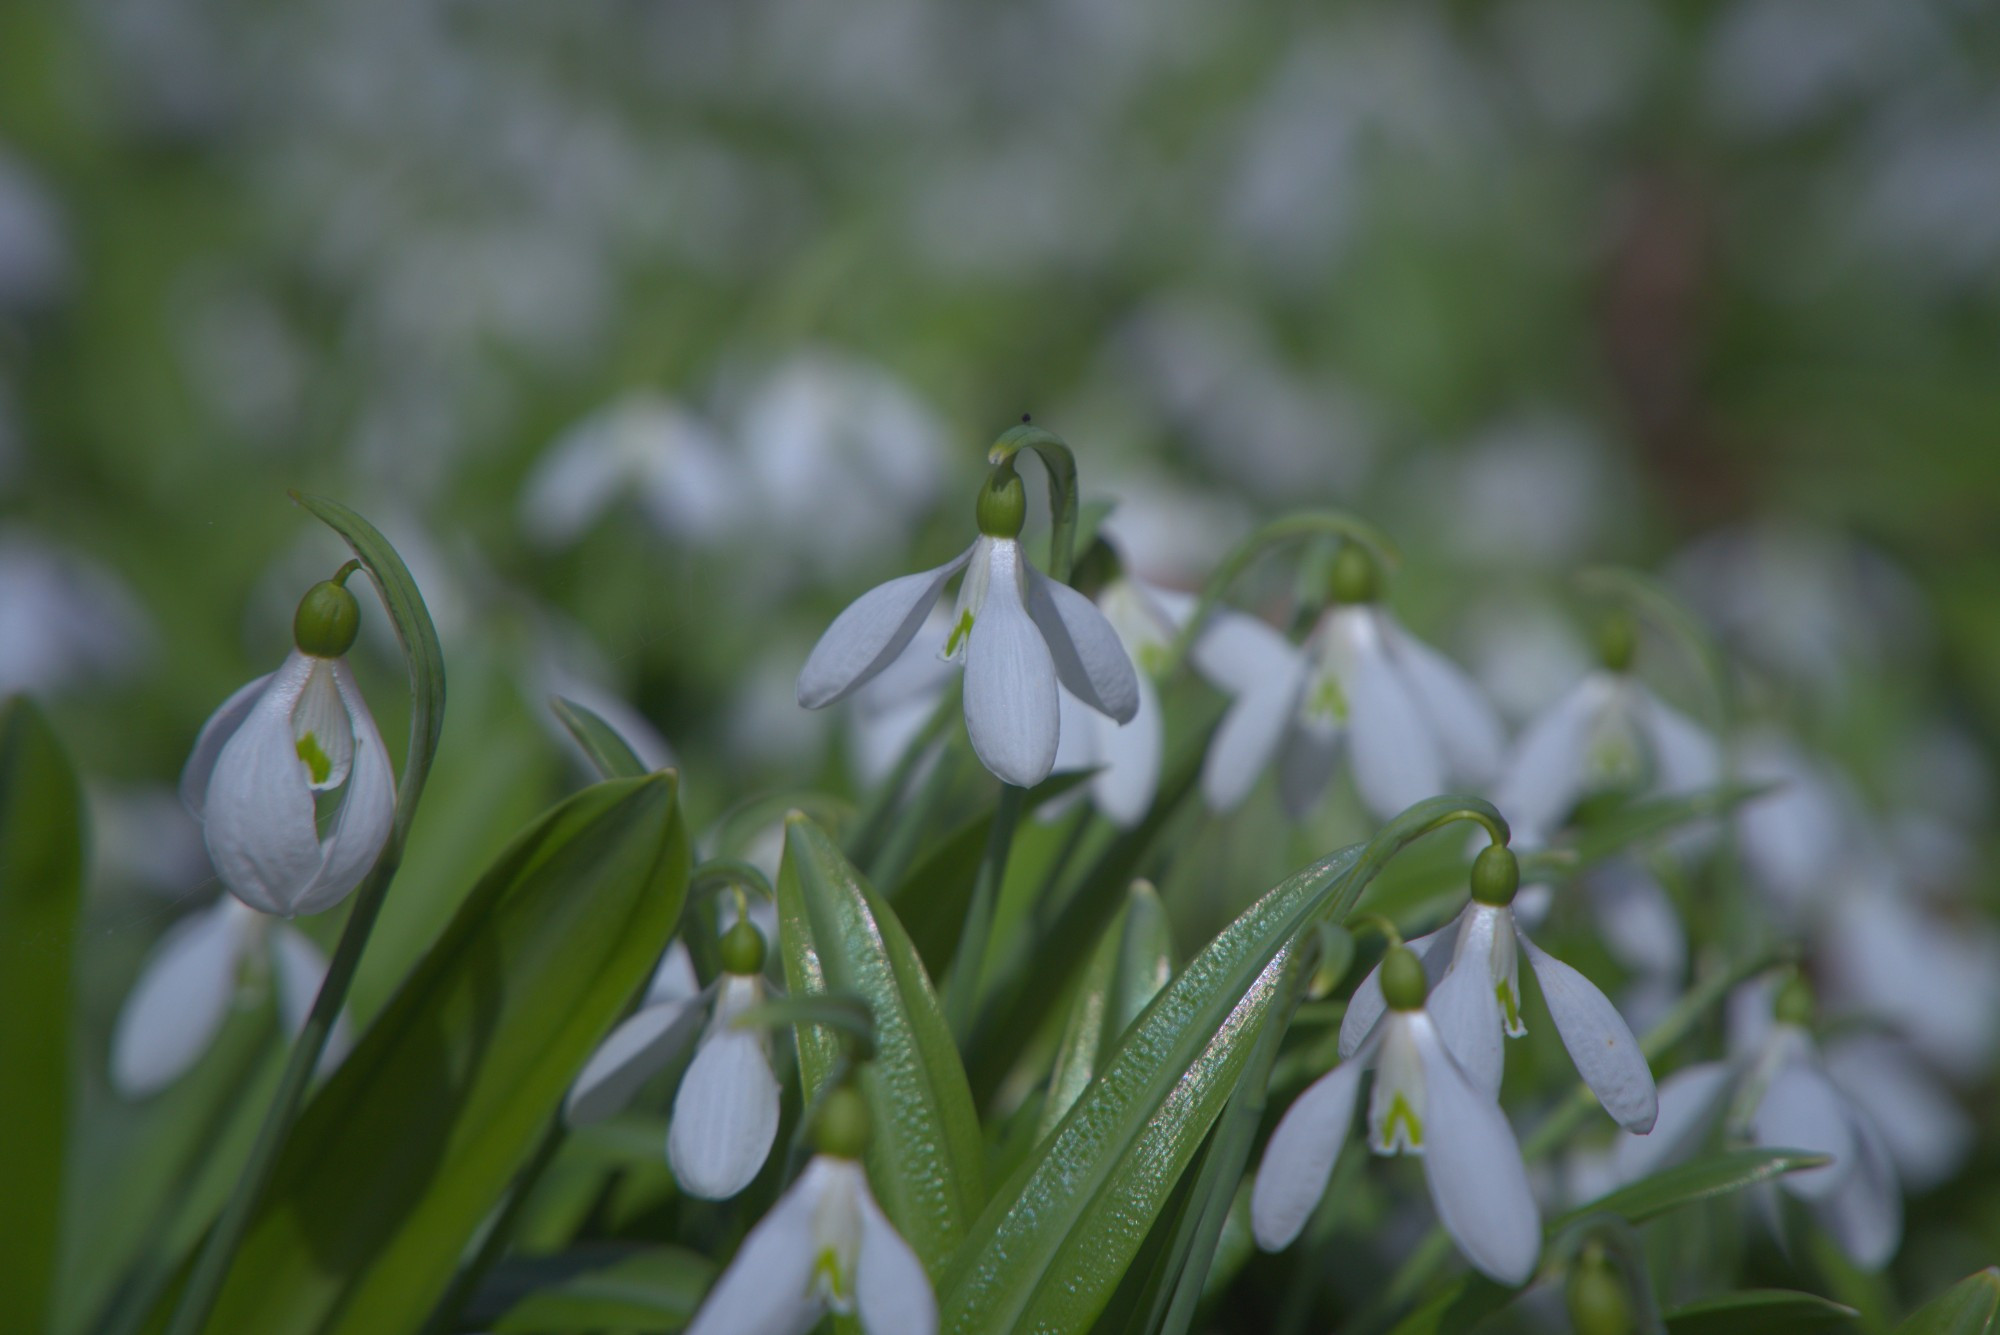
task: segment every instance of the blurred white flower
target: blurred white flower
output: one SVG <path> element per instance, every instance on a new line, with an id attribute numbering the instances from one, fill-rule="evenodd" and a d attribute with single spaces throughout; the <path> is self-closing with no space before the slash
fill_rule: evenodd
<path id="1" fill-rule="evenodd" d="M 113 1085 L 123 1097 L 138 1099 L 154 1093 L 184 1075 L 213 1043 L 233 1008 L 259 1005 L 267 990 L 274 990 L 280 1022 L 287 1034 L 296 1033 L 305 1023 L 328 966 L 321 950 L 294 926 L 259 913 L 230 895 L 176 923 L 154 947 L 119 1014 L 113 1036 L 110 1068 Z M 319 1066 L 322 1073 L 336 1066 L 352 1042 L 345 1015 L 336 1018 Z"/>
<path id="2" fill-rule="evenodd" d="M 1192 598 L 1146 587 L 1133 578 L 1119 577 L 1108 582 L 1095 601 L 1136 667 L 1137 707 L 1130 719 L 1122 723 L 1085 706 L 1066 690 L 1060 694 L 1061 728 L 1054 772 L 1095 771 L 1078 798 L 1086 793 L 1100 812 L 1115 825 L 1130 829 L 1149 812 L 1158 787 L 1164 748 L 1164 722 L 1152 671 L 1166 653 L 1181 620 L 1192 611 Z M 1061 800 L 1044 806 L 1044 813 L 1068 808 Z"/>
<path id="3" fill-rule="evenodd" d="M 520 500 L 522 525 L 529 536 L 546 547 L 573 543 L 609 507 L 631 495 L 657 530 L 675 540 L 702 546 L 726 537 L 740 517 L 744 486 L 725 444 L 711 427 L 665 396 L 641 390 L 605 406 L 574 426 L 548 448 L 524 484 Z"/>
<path id="4" fill-rule="evenodd" d="M 766 989 L 761 974 L 724 972 L 719 981 L 710 1022 L 680 1083 L 669 1128 L 668 1158 L 677 1179 L 688 1194 L 708 1199 L 727 1199 L 747 1187 L 762 1167 L 777 1136 L 781 1092 L 771 1066 L 768 1031 L 761 1027 L 739 1025 L 736 1018 L 763 1003 Z"/>
<path id="5" fill-rule="evenodd" d="M 1774 728 L 1748 731 L 1736 745 L 1736 776 L 1748 784 L 1769 785 L 1771 790 L 1745 802 L 1738 810 L 1738 845 L 1749 873 L 1789 923 L 1795 923 L 1825 892 L 1850 844 L 1850 823 L 1858 816 L 1853 795 L 1835 773 L 1809 757 Z"/>
<path id="6" fill-rule="evenodd" d="M 952 623 L 948 610 L 934 604 L 905 651 L 853 693 L 849 734 L 856 777 L 863 787 L 871 787 L 884 780 L 936 710 L 957 669 L 942 656 Z M 1061 722 L 1065 730 L 1070 726 L 1067 714 Z"/>
<path id="7" fill-rule="evenodd" d="M 1709 98 L 1722 119 L 1739 129 L 1767 136 L 1795 131 L 1885 87 L 1908 72 L 1944 55 L 1951 38 L 1926 8 L 1890 0 L 1741 0 L 1720 10 L 1709 40 L 1705 72 Z"/>
<path id="8" fill-rule="evenodd" d="M 1546 598 L 1494 591 L 1484 596 L 1466 612 L 1465 640 L 1469 670 L 1505 719 L 1518 724 L 1532 718 L 1552 704 L 1594 664 L 1589 644 L 1576 631 L 1573 620 Z"/>
<path id="9" fill-rule="evenodd" d="M 58 209 L 46 189 L 29 167 L 0 143 L 0 312 L 31 310 L 49 305 L 61 296 L 68 286 L 71 269 L 70 248 Z"/>
<path id="10" fill-rule="evenodd" d="M 1601 439 L 1582 422 L 1553 415 L 1519 417 L 1496 424 L 1460 450 L 1433 455 L 1416 471 L 1417 485 L 1430 513 L 1445 505 L 1438 537 L 1463 559 L 1489 569 L 1495 565 L 1555 567 L 1581 559 L 1617 517 L 1610 459 Z"/>
<path id="11" fill-rule="evenodd" d="M 19 532 L 0 532 L 0 695 L 63 690 L 117 674 L 136 662 L 151 634 L 142 612 L 118 579 L 97 564 Z"/>
<path id="12" fill-rule="evenodd" d="M 600 1122 L 621 1112 L 646 1081 L 670 1064 L 694 1036 L 706 1011 L 690 953 L 677 938 L 663 955 L 639 1007 L 604 1039 L 577 1077 L 564 1103 L 566 1123 L 574 1128 Z"/>

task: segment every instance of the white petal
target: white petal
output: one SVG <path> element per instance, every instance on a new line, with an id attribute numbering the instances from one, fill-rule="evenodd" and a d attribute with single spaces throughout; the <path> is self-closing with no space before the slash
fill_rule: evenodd
<path id="1" fill-rule="evenodd" d="M 649 983 L 645 997 L 645 1005 L 655 1005 L 689 1000 L 700 993 L 701 987 L 695 972 L 691 955 L 685 943 L 677 937 L 667 947 Z"/>
<path id="2" fill-rule="evenodd" d="M 1445 791 L 1442 758 L 1438 742 L 1379 640 L 1371 639 L 1358 646 L 1351 669 L 1344 683 L 1350 706 L 1349 729 L 1355 782 L 1365 805 L 1378 817 L 1388 819 L 1415 803 Z"/>
<path id="3" fill-rule="evenodd" d="M 855 1304 L 862 1328 L 869 1335 L 934 1335 L 938 1324 L 936 1298 L 920 1260 L 885 1217 L 863 1178 L 857 1195 L 861 1229 L 855 1284 Z"/>
<path id="4" fill-rule="evenodd" d="M 1808 1200 L 1823 1200 L 1840 1186 L 1854 1165 L 1856 1147 L 1851 1118 L 1841 1096 L 1824 1074 L 1804 1059 L 1784 1062 L 1772 1075 L 1762 1099 L 1752 1114 L 1750 1128 L 1753 1139 L 1763 1147 L 1795 1149 L 1830 1156 L 1832 1164 L 1787 1174 L 1779 1181 L 1790 1192 Z"/>
<path id="5" fill-rule="evenodd" d="M 263 691 L 276 674 L 263 675 L 235 691 L 205 722 L 183 771 L 180 783 L 180 795 L 185 805 L 198 821 L 202 819 L 209 783 L 217 760 L 223 748 L 246 719 Z"/>
<path id="6" fill-rule="evenodd" d="M 669 1161 L 685 1192 L 716 1201 L 737 1194 L 753 1180 L 765 1162 L 775 1138 L 779 1116 L 779 1087 L 770 1065 L 766 1034 L 760 1029 L 734 1027 L 732 1017 L 762 1000 L 762 986 L 756 979 L 725 976 L 716 1004 L 715 1020 L 701 1042 L 677 1092 L 668 1142 Z"/>
<path id="7" fill-rule="evenodd" d="M 765 1217 L 749 1233 L 728 1266 L 709 1291 L 685 1335 L 806 1335 L 826 1309 L 813 1288 L 815 1263 L 814 1217 L 828 1181 L 828 1162 L 816 1157 Z"/>
<path id="8" fill-rule="evenodd" d="M 963 568 L 974 550 L 970 548 L 952 561 L 934 569 L 893 579 L 863 594 L 837 616 L 814 647 L 800 673 L 797 690 L 800 705 L 817 709 L 838 701 L 876 675 L 901 653 L 914 637 L 951 576 Z"/>
<path id="9" fill-rule="evenodd" d="M 1606 698 L 1607 681 L 1593 672 L 1529 724 L 1518 740 L 1493 793 L 1494 803 L 1514 827 L 1515 847 L 1534 847 L 1545 841 L 1581 795 L 1589 734 Z"/>
<path id="10" fill-rule="evenodd" d="M 1380 985 L 1380 967 L 1379 963 L 1363 980 L 1348 1003 L 1341 1027 L 1339 1049 L 1343 1060 L 1351 1059 L 1374 1028 L 1387 1006 Z M 1424 963 L 1427 977 L 1433 986 L 1452 960 L 1462 914 L 1440 930 L 1408 941 L 1405 946 Z"/>
<path id="11" fill-rule="evenodd" d="M 327 957 L 316 944 L 293 926 L 279 921 L 267 928 L 266 937 L 275 979 L 279 1017 L 286 1034 L 297 1034 L 304 1026 L 321 987 L 328 965 Z M 336 1068 L 353 1047 L 353 1029 L 345 1010 L 336 1015 L 316 1070 L 322 1077 Z"/>
<path id="12" fill-rule="evenodd" d="M 1211 809 L 1224 813 L 1240 805 L 1275 758 L 1295 718 L 1304 672 L 1304 660 L 1293 654 L 1280 674 L 1249 686 L 1239 694 L 1222 719 L 1204 757 L 1202 781 L 1204 795 Z"/>
<path id="13" fill-rule="evenodd" d="M 1238 696 L 1268 687 L 1277 678 L 1291 671 L 1301 655 L 1286 637 L 1262 621 L 1241 613 L 1219 608 L 1209 614 L 1190 651 L 1190 660 L 1200 674 L 1226 693 Z"/>
<path id="14" fill-rule="evenodd" d="M 1834 1192 L 1819 1204 L 1815 1213 L 1849 1257 L 1865 1270 L 1880 1269 L 1893 1257 L 1901 1240 L 1903 1221 L 1901 1193 L 1888 1148 L 1880 1134 L 1864 1114 L 1851 1119 L 1855 1151 L 1852 1169 Z"/>
<path id="15" fill-rule="evenodd" d="M 206 1051 L 223 1025 L 237 988 L 240 957 L 247 940 L 246 928 L 255 928 L 236 901 L 225 899 L 176 923 L 154 948 L 121 1011 L 112 1040 L 111 1073 L 114 1086 L 127 1098 L 145 1097 L 177 1079 Z"/>
<path id="16" fill-rule="evenodd" d="M 669 1064 L 698 1031 L 702 1010 L 692 997 L 644 1006 L 614 1029 L 595 1051 L 575 1081 L 565 1101 L 564 1116 L 570 1126 L 583 1126 L 602 1121 L 622 1111 L 633 1095 L 646 1081 Z"/>
<path id="17" fill-rule="evenodd" d="M 1651 1132 L 1643 1137 L 1624 1133 L 1617 1139 L 1615 1154 L 1619 1179 L 1629 1182 L 1643 1178 L 1682 1158 L 1697 1145 L 1713 1124 L 1733 1075 L 1732 1067 L 1725 1062 L 1695 1063 L 1676 1072 L 1657 1085 L 1658 1112 Z"/>
<path id="18" fill-rule="evenodd" d="M 1042 633 L 1060 682 L 1085 704 L 1120 723 L 1130 722 L 1138 707 L 1137 674 L 1123 644 L 1102 612 L 1087 598 L 1066 585 L 1057 583 L 1030 566 L 1024 566 L 1027 610 Z"/>
<path id="19" fill-rule="evenodd" d="M 1631 1133 L 1644 1136 L 1652 1131 L 1659 1112 L 1658 1093 L 1647 1060 L 1629 1026 L 1603 993 L 1575 969 L 1543 952 L 1523 934 L 1517 934 L 1520 945 L 1526 953 L 1558 1031 L 1578 1071 L 1609 1114 Z"/>
<path id="20" fill-rule="evenodd" d="M 1679 980 L 1686 968 L 1686 936 L 1674 904 L 1656 876 L 1631 859 L 1618 859 L 1603 866 L 1588 879 L 1591 912 L 1607 950 L 1622 964 L 1641 974 Z"/>
<path id="21" fill-rule="evenodd" d="M 1718 744 L 1705 730 L 1634 682 L 1639 723 L 1653 752 L 1657 788 L 1663 793 L 1681 793 L 1713 786 L 1720 778 L 1721 768 Z"/>
<path id="22" fill-rule="evenodd" d="M 1449 1048 L 1473 1088 L 1490 1098 L 1497 1098 L 1504 1072 L 1504 1021 L 1490 962 L 1504 913 L 1475 903 L 1469 906 L 1460 920 L 1460 929 L 1450 969 L 1432 991 L 1425 1007 L 1439 1036 Z"/>
<path id="23" fill-rule="evenodd" d="M 1288 730 L 1281 745 L 1277 760 L 1279 797 L 1286 814 L 1295 821 L 1305 821 L 1322 796 L 1337 764 L 1341 750 L 1340 734 L 1315 727 L 1295 727 Z"/>
<path id="24" fill-rule="evenodd" d="M 1497 1103 L 1470 1085 L 1432 1027 L 1421 1023 L 1413 1030 L 1426 1081 L 1425 1177 L 1441 1221 L 1469 1262 L 1482 1273 L 1501 1283 L 1519 1285 L 1532 1275 L 1541 1249 L 1541 1222 L 1517 1141 Z"/>
<path id="25" fill-rule="evenodd" d="M 1101 715 L 1089 723 L 1096 735 L 1096 747 L 1103 760 L 1103 767 L 1091 782 L 1092 797 L 1099 811 L 1114 824 L 1127 829 L 1137 826 L 1151 808 L 1158 787 L 1163 755 L 1163 718 L 1157 694 L 1150 680 L 1142 676 L 1138 682 L 1138 707 L 1130 722 L 1117 726 Z M 1065 717 L 1064 730 L 1070 726 Z"/>
<path id="26" fill-rule="evenodd" d="M 1293 1242 L 1324 1193 L 1351 1126 L 1361 1078 L 1366 1066 L 1363 1059 L 1345 1060 L 1310 1085 L 1290 1106 L 1273 1132 L 1253 1184 L 1250 1209 L 1253 1233 L 1259 1248 L 1276 1252 Z"/>
<path id="27" fill-rule="evenodd" d="M 966 649 L 964 713 L 973 749 L 987 769 L 1006 783 L 1029 788 L 1048 776 L 1053 765 L 1059 737 L 1057 675 L 1047 644 L 1021 602 L 1018 543 L 994 542 L 988 593 L 975 618 Z"/>
<path id="28" fill-rule="evenodd" d="M 1381 619 L 1389 648 L 1420 708 L 1427 714 L 1446 757 L 1453 781 L 1477 785 L 1492 779 L 1499 769 L 1505 738 L 1498 715 L 1469 675 L 1438 651 L 1416 639 L 1385 615 Z"/>
<path id="29" fill-rule="evenodd" d="M 249 906 L 278 916 L 290 916 L 299 893 L 311 884 L 324 861 L 316 826 L 314 799 L 296 752 L 289 716 L 314 662 L 296 652 L 289 657 L 217 757 L 204 805 L 204 833 L 212 862 L 225 885 Z"/>
<path id="30" fill-rule="evenodd" d="M 352 730 L 335 679 L 333 662 L 316 658 L 291 715 L 296 749 L 308 772 L 308 785 L 316 792 L 333 791 L 346 781 L 353 750 Z"/>
<path id="31" fill-rule="evenodd" d="M 323 845 L 323 863 L 310 885 L 298 896 L 293 913 L 321 913 L 344 899 L 372 869 L 388 838 L 394 818 L 396 800 L 395 781 L 384 744 L 348 665 L 343 659 L 333 664 L 333 675 L 352 730 L 353 750 L 349 777 L 333 827 Z"/>
<path id="32" fill-rule="evenodd" d="M 1851 1100 L 1882 1137 L 1900 1180 L 1914 1191 L 1926 1191 L 1949 1180 L 1970 1152 L 1977 1136 L 1972 1121 L 1947 1088 L 1901 1043 L 1884 1035 L 1857 1035 L 1829 1046 L 1825 1053 L 1826 1071 L 1839 1089 Z"/>

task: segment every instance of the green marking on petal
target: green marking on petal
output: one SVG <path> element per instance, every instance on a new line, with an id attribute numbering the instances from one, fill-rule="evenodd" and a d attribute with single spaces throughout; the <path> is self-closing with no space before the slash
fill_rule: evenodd
<path id="1" fill-rule="evenodd" d="M 944 649 L 944 656 L 949 657 L 957 653 L 961 645 L 972 629 L 974 618 L 971 608 L 961 611 L 960 619 L 951 632 Z"/>
<path id="2" fill-rule="evenodd" d="M 298 737 L 296 744 L 296 751 L 300 759 L 306 766 L 314 784 L 324 784 L 331 775 L 333 764 L 332 760 L 313 733 L 308 732 Z"/>
<path id="3" fill-rule="evenodd" d="M 1313 692 L 1307 706 L 1307 713 L 1317 716 L 1328 718 L 1344 724 L 1349 716 L 1349 703 L 1337 679 L 1330 673 L 1325 673 L 1315 684 Z"/>
<path id="4" fill-rule="evenodd" d="M 1421 1149 L 1423 1144 L 1423 1132 L 1421 1122 L 1402 1093 L 1398 1092 L 1392 1095 L 1390 1109 L 1384 1123 L 1383 1133 L 1386 1146 L 1393 1146 L 1396 1141 L 1396 1128 L 1400 1120 L 1404 1128 L 1405 1143 L 1413 1149 Z"/>
<path id="5" fill-rule="evenodd" d="M 832 1305 L 845 1311 L 851 1300 L 851 1295 L 844 1286 L 842 1272 L 835 1248 L 827 1247 L 821 1250 L 816 1258 L 813 1270 L 812 1285 L 825 1294 Z"/>
<path id="6" fill-rule="evenodd" d="M 1506 1030 L 1510 1036 L 1519 1036 L 1526 1031 L 1519 1018 L 1518 1006 L 1513 992 L 1504 981 L 1496 981 L 1495 990 L 1504 1015 Z"/>

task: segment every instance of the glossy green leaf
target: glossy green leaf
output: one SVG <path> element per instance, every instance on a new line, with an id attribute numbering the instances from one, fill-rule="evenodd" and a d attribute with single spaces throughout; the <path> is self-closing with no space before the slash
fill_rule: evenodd
<path id="1" fill-rule="evenodd" d="M 0 705 L 0 1129 L 0 1181 L 5 1183 L 6 1210 L 0 1213 L 0 1311 L 21 1330 L 43 1329 L 49 1320 L 63 1190 L 62 1169 L 70 1102 L 70 1046 L 73 969 L 84 840 L 81 792 L 68 758 L 39 707 L 23 696 Z"/>
<path id="2" fill-rule="evenodd" d="M 1094 1076 L 1102 1057 L 1171 978 L 1171 930 L 1157 892 L 1147 882 L 1134 882 L 1126 904 L 1103 937 L 1078 986 L 1058 1049 L 1041 1115 L 1038 1138 L 1053 1130 Z"/>
<path id="3" fill-rule="evenodd" d="M 1914 1312 L 1896 1328 L 1896 1335 L 1983 1335 L 1994 1328 L 2000 1313 L 2000 1267 L 1988 1267 L 1959 1282 Z"/>
<path id="4" fill-rule="evenodd" d="M 1637 1182 L 1619 1188 L 1552 1221 L 1547 1228 L 1552 1233 L 1595 1213 L 1614 1214 L 1635 1224 L 1685 1206 L 1744 1189 L 1788 1173 L 1825 1164 L 1826 1157 L 1793 1150 L 1755 1148 L 1727 1151 L 1663 1170 Z"/>
<path id="5" fill-rule="evenodd" d="M 303 1114 L 287 1144 L 225 1285 L 210 1329 L 292 1335 L 310 1331 L 376 1332 L 413 1329 L 445 1290 L 467 1242 L 533 1149 L 577 1071 L 649 975 L 678 917 L 690 860 L 672 773 L 595 785 L 554 808 L 510 846 L 481 879 L 446 932 Z"/>
<path id="6" fill-rule="evenodd" d="M 647 768 L 623 737 L 599 715 L 582 705 L 557 696 L 550 701 L 552 711 L 584 752 L 601 777 L 607 779 L 639 777 L 647 772 Z"/>
<path id="7" fill-rule="evenodd" d="M 958 1245 L 985 1198 L 983 1142 L 962 1065 L 921 960 L 894 913 L 845 857 L 831 835 L 808 817 L 794 812 L 786 821 L 786 847 L 777 888 L 781 950 L 788 987 L 795 997 L 851 991 L 866 1001 L 875 1022 L 875 1057 L 860 1070 L 859 1082 L 875 1120 L 867 1160 L 872 1185 L 885 1212 L 935 1277 Z M 843 1062 L 838 1037 L 821 1026 L 802 1026 L 795 1032 L 802 1076 L 809 1099 L 821 1091 Z"/>
<path id="8" fill-rule="evenodd" d="M 714 1265 L 704 1257 L 684 1248 L 658 1247 L 581 1250 L 552 1256 L 514 1259 L 501 1264 L 484 1281 L 465 1315 L 470 1328 L 527 1335 L 588 1330 L 668 1331 L 683 1328 L 715 1275 Z"/>
<path id="9" fill-rule="evenodd" d="M 1670 1335 L 1803 1335 L 1807 1332 L 1850 1330 L 1859 1314 L 1853 1309 L 1813 1294 L 1786 1290 L 1751 1290 L 1694 1302 L 1665 1313 L 1664 1321 Z"/>

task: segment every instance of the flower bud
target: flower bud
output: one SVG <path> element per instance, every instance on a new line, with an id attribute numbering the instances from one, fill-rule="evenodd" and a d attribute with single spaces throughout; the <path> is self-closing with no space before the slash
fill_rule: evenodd
<path id="1" fill-rule="evenodd" d="M 1629 670 L 1637 650 L 1637 628 L 1631 616 L 1621 610 L 1608 616 L 1598 627 L 1597 648 L 1600 663 L 1609 670 L 1620 674 Z"/>
<path id="2" fill-rule="evenodd" d="M 1616 1267 L 1595 1247 L 1591 1247 L 1570 1269 L 1565 1298 L 1572 1326 L 1577 1335 L 1631 1335 L 1636 1329 L 1629 1295 Z"/>
<path id="3" fill-rule="evenodd" d="M 1018 537 L 1025 522 L 1025 495 L 1023 484 L 1009 462 L 994 468 L 979 492 L 976 507 L 976 518 L 980 533 L 986 537 L 1010 539 Z"/>
<path id="4" fill-rule="evenodd" d="M 1519 864 L 1515 854 L 1505 845 L 1491 844 L 1478 854 L 1471 869 L 1470 890 L 1472 899 L 1481 904 L 1497 907 L 1505 907 L 1513 902 L 1519 885 Z"/>
<path id="5" fill-rule="evenodd" d="M 740 918 L 720 937 L 719 954 L 722 969 L 727 973 L 742 976 L 753 976 L 762 973 L 766 956 L 766 942 L 760 930 L 746 918 Z"/>
<path id="6" fill-rule="evenodd" d="M 333 581 L 324 581 L 313 586 L 300 602 L 294 620 L 294 641 L 300 651 L 313 657 L 331 659 L 347 654 L 358 635 L 360 608 L 355 596 L 341 584 Z"/>
<path id="7" fill-rule="evenodd" d="M 1329 580 L 1330 591 L 1335 602 L 1342 604 L 1374 603 L 1380 596 L 1381 580 L 1379 567 L 1374 557 L 1361 543 L 1352 540 L 1343 542 L 1335 556 Z"/>
<path id="8" fill-rule="evenodd" d="M 1423 1007 L 1429 988 L 1421 962 L 1415 954 L 1400 944 L 1391 948 L 1385 956 L 1380 969 L 1380 983 L 1385 1001 L 1390 1008 L 1400 1011 L 1416 1010 Z"/>
<path id="9" fill-rule="evenodd" d="M 870 1117 L 865 1101 L 852 1086 L 843 1085 L 828 1094 L 819 1108 L 814 1127 L 815 1146 L 820 1153 L 844 1159 L 859 1159 L 864 1152 L 870 1137 Z"/>

